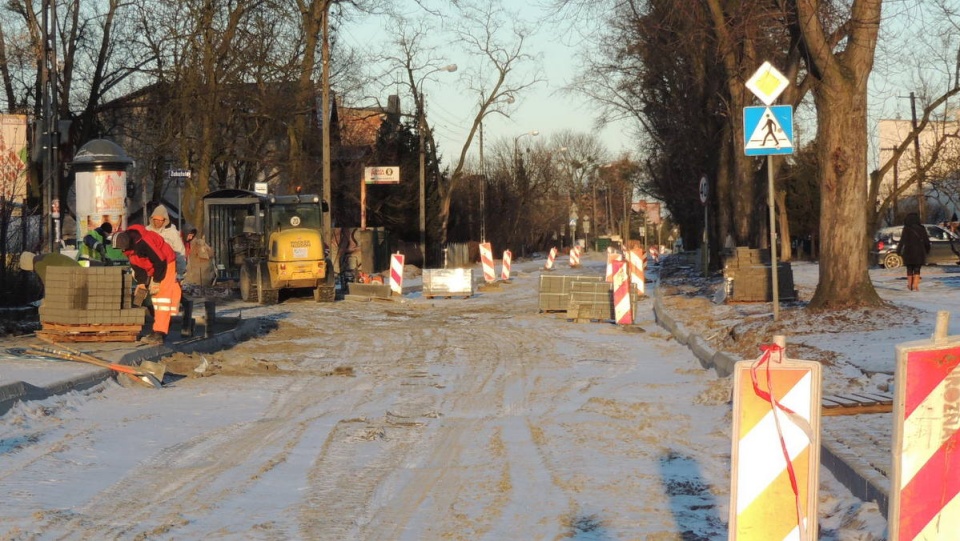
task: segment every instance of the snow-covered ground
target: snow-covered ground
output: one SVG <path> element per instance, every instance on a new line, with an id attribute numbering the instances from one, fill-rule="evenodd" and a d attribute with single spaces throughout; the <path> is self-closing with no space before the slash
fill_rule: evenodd
<path id="1" fill-rule="evenodd" d="M 263 316 L 277 325 L 269 334 L 211 357 L 211 362 L 260 361 L 279 369 L 269 374 L 184 379 L 159 391 L 106 383 L 95 391 L 18 404 L 0 420 L 0 539 L 121 539 L 620 540 L 726 540 L 730 486 L 730 414 L 728 382 L 701 368 L 691 353 L 653 323 L 650 300 L 643 301 L 637 326 L 625 330 L 606 323 L 573 323 L 536 309 L 540 261 L 514 263 L 514 283 L 480 291 L 470 299 L 426 299 L 416 293 L 399 302 L 340 302 L 329 305 L 296 298 L 273 307 L 243 306 L 244 317 Z M 820 490 L 820 540 L 883 540 L 885 524 L 875 504 L 857 501 L 824 470 Z M 895 292 L 897 272 L 878 276 L 879 284 L 912 304 L 941 297 L 949 281 L 926 277 L 919 295 Z M 825 332 L 818 346 L 866 352 L 865 337 Z M 920 323 L 890 331 L 903 338 L 930 335 Z M 864 367 L 886 374 L 891 362 L 864 358 Z M 580 273 L 601 273 L 603 263 L 588 257 Z M 813 268 L 796 265 L 797 283 Z"/>

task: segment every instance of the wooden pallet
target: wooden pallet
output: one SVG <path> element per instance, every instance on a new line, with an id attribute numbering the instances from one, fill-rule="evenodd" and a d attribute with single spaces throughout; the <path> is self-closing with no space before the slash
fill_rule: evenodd
<path id="1" fill-rule="evenodd" d="M 893 397 L 885 393 L 877 392 L 860 392 L 856 393 L 847 393 L 840 395 L 823 395 L 822 400 L 822 416 L 852 415 L 870 413 L 888 413 L 892 411 Z"/>
<path id="2" fill-rule="evenodd" d="M 142 325 L 109 324 L 91 325 L 78 325 L 51 323 L 42 322 L 42 330 L 35 332 L 38 336 L 64 342 L 135 342 L 142 328 Z"/>

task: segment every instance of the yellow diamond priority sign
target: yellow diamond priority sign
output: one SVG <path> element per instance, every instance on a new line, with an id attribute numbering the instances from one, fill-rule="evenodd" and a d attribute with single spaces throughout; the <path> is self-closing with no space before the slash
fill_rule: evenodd
<path id="1" fill-rule="evenodd" d="M 776 99 L 787 87 L 789 83 L 786 77 L 775 68 L 768 62 L 764 62 L 761 66 L 746 83 L 746 87 L 766 105 L 771 105 Z"/>

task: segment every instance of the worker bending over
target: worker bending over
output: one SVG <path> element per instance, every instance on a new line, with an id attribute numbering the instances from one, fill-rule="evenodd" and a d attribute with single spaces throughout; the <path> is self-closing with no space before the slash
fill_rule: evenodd
<path id="1" fill-rule="evenodd" d="M 177 315 L 182 293 L 177 279 L 176 264 L 176 254 L 166 241 L 158 234 L 148 230 L 143 225 L 135 224 L 115 236 L 114 246 L 122 251 L 129 260 L 137 283 L 137 290 L 145 289 L 150 295 L 154 309 L 153 332 L 143 337 L 141 341 L 154 344 L 162 344 L 169 331 L 171 316 Z"/>

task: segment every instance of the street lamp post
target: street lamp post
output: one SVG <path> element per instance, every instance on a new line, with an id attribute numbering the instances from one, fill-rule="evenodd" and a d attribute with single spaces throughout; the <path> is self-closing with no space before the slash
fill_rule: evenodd
<path id="1" fill-rule="evenodd" d="M 484 157 L 483 128 L 483 117 L 481 117 L 479 124 L 479 154 L 481 173 L 480 202 L 481 223 L 480 230 L 480 237 L 481 243 L 485 242 L 485 195 L 487 174 Z M 509 104 L 514 104 L 515 98 L 511 95 L 506 95 L 504 101 Z"/>
<path id="2" fill-rule="evenodd" d="M 426 245 L 426 154 L 425 150 L 426 138 L 426 129 L 424 105 L 424 97 L 422 89 L 423 83 L 428 76 L 434 73 L 443 71 L 448 72 L 454 72 L 458 69 L 456 64 L 451 64 L 431 71 L 424 75 L 420 80 L 415 90 L 418 95 L 419 101 L 418 127 L 419 137 L 419 246 L 423 259 L 423 265 L 425 269 L 427 260 Z"/>
<path id="3" fill-rule="evenodd" d="M 519 147 L 518 143 L 520 138 L 528 135 L 533 136 L 539 136 L 539 130 L 531 130 L 531 131 L 523 133 L 514 138 L 515 162 L 515 182 L 519 177 L 519 170 L 520 160 Z"/>

